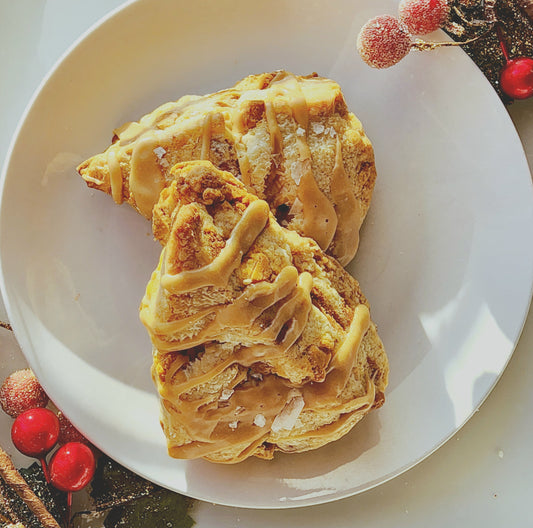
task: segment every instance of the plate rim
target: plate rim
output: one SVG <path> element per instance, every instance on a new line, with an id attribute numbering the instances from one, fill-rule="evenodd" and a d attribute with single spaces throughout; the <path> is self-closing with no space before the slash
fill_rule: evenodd
<path id="1" fill-rule="evenodd" d="M 418 458 L 410 463 L 373 482 L 354 491 L 336 492 L 335 496 L 282 502 L 267 506 L 263 505 L 258 506 L 242 505 L 216 500 L 211 497 L 206 498 L 187 491 L 177 491 L 198 500 L 211 501 L 221 505 L 263 510 L 276 509 L 289 509 L 333 502 L 367 491 L 387 482 L 408 471 L 430 456 L 453 437 L 466 424 L 485 402 L 499 381 L 511 360 L 524 328 L 532 304 L 533 292 L 533 279 L 530 283 L 529 299 L 516 333 L 510 341 L 511 349 L 507 356 L 505 364 L 483 396 L 479 400 L 473 410 L 455 430 Z M 6 153 L 0 174 L 0 215 L 4 205 L 5 194 L 4 190 L 12 160 L 14 150 L 18 141 L 22 129 L 34 105 L 44 88 L 69 56 L 94 32 L 135 4 L 142 3 L 149 3 L 153 0 L 127 0 L 120 5 L 112 9 L 79 35 L 69 47 L 62 53 L 36 87 L 23 112 L 14 131 Z M 4 267 L 4 259 L 0 256 L 0 289 L 7 313 L 17 341 L 21 341 L 19 336 L 23 335 L 22 323 L 17 317 L 13 317 L 14 312 L 9 295 Z M 499 111 L 503 110 L 504 119 L 508 120 L 509 132 L 513 133 L 513 141 L 520 150 L 521 157 L 520 161 L 531 175 L 527 159 L 521 139 L 511 118 L 503 103 L 492 88 L 489 82 L 472 61 L 472 71 L 476 71 L 491 89 L 500 106 Z M 154 478 L 145 475 L 121 461 L 119 462 L 133 471 L 155 482 Z M 21 343 L 21 349 L 26 361 L 28 356 Z M 0 245 L 4 232 L 0 228 Z M 529 186 L 533 191 L 533 183 L 530 179 Z"/>

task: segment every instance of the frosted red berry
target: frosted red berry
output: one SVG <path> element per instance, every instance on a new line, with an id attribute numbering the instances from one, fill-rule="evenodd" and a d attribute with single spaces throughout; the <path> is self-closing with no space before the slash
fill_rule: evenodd
<path id="1" fill-rule="evenodd" d="M 435 31 L 444 25 L 449 15 L 449 6 L 447 0 L 401 0 L 399 7 L 399 21 L 406 26 L 409 32 L 415 35 L 424 35 Z"/>
<path id="2" fill-rule="evenodd" d="M 71 442 L 80 442 L 88 444 L 89 442 L 74 426 L 66 416 L 60 411 L 57 414 L 60 426 L 60 430 L 59 434 L 58 443 L 61 445 Z"/>
<path id="3" fill-rule="evenodd" d="M 376 68 L 387 68 L 397 63 L 408 54 L 411 48 L 412 40 L 411 36 L 406 29 L 395 17 L 388 15 L 380 15 L 368 21 L 362 28 L 358 36 L 357 43 L 357 49 L 363 60 L 369 65 Z"/>
<path id="4" fill-rule="evenodd" d="M 526 57 L 520 57 L 508 61 L 502 69 L 500 76 L 500 85 L 503 92 L 513 99 L 525 99 L 533 96 L 533 59 Z"/>
<path id="5" fill-rule="evenodd" d="M 86 445 L 79 442 L 70 442 L 59 448 L 54 454 L 49 464 L 50 480 L 53 485 L 59 490 L 67 492 L 73 492 L 81 490 L 90 482 L 94 475 L 95 469 L 95 458 L 91 449 Z"/>
<path id="6" fill-rule="evenodd" d="M 28 456 L 40 458 L 45 455 L 56 445 L 59 433 L 59 422 L 56 415 L 51 411 L 44 408 L 37 408 L 26 411 L 18 416 L 13 423 L 11 431 L 11 435 L 13 443 L 20 452 Z"/>
<path id="7" fill-rule="evenodd" d="M 44 390 L 30 369 L 22 369 L 14 372 L 5 379 L 0 389 L 0 404 L 5 413 L 13 417 L 16 417 L 27 410 L 40 407 L 45 407 L 48 403 L 49 399 Z"/>

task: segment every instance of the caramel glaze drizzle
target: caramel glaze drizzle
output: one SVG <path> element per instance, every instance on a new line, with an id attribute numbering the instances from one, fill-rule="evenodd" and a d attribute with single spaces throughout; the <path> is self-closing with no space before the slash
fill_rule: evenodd
<path id="1" fill-rule="evenodd" d="M 160 321 L 156 319 L 159 293 L 142 306 L 141 318 L 149 330 L 158 355 L 173 352 L 175 357 L 164 375 L 157 375 L 155 366 L 153 373 L 162 401 L 163 422 L 166 426 L 170 455 L 179 458 L 208 457 L 225 449 L 239 450 L 230 462 L 236 462 L 249 456 L 271 433 L 272 424 L 288 403 L 295 387 L 290 381 L 269 373 L 260 380 L 248 376 L 247 369 L 259 362 L 267 363 L 281 357 L 302 335 L 311 310 L 316 310 L 311 301 L 312 277 L 307 271 L 300 274 L 294 266 L 286 266 L 272 283 L 264 281 L 249 285 L 233 302 L 208 308 L 176 321 Z M 308 410 L 324 408 L 343 414 L 337 422 L 303 434 L 307 438 L 329 435 L 341 430 L 352 416 L 370 408 L 375 396 L 373 383 L 369 382 L 368 393 L 351 403 L 349 411 L 337 399 L 351 375 L 362 340 L 370 324 L 369 310 L 365 305 L 357 305 L 352 321 L 344 339 L 331 361 L 326 378 L 322 383 L 308 383 L 297 388 Z M 224 248 L 211 263 L 201 268 L 170 275 L 165 272 L 165 257 L 162 256 L 160 287 L 174 294 L 187 293 L 199 288 L 227 286 L 230 277 L 267 223 L 269 216 L 268 204 L 260 199 L 250 204 L 234 228 Z M 193 376 L 187 370 L 189 355 L 179 353 L 203 344 L 206 354 L 225 330 L 226 335 L 233 327 L 242 338 L 242 328 L 250 329 L 241 345 L 235 346 L 230 356 L 222 360 L 207 372 Z M 195 399 L 190 395 L 191 390 L 210 381 L 234 364 L 238 366 L 235 377 L 227 388 L 232 393 L 228 399 L 214 399 L 212 395 Z M 185 446 L 172 442 L 172 422 L 179 423 L 193 440 Z M 206 323 L 201 330 L 190 336 L 193 326 L 206 317 Z M 268 310 L 275 313 L 270 323 L 264 323 L 264 316 Z M 184 334 L 189 337 L 176 340 L 176 334 Z M 258 415 L 262 415 L 264 423 L 256 421 Z"/>
<path id="2" fill-rule="evenodd" d="M 184 356 L 178 355 L 163 379 L 155 378 L 163 402 L 162 409 L 168 425 L 175 420 L 183 426 L 193 441 L 184 445 L 177 445 L 169 441 L 169 453 L 176 458 L 189 458 L 206 457 L 225 449 L 235 451 L 236 445 L 240 451 L 230 462 L 237 462 L 245 458 L 271 434 L 272 424 L 287 404 L 295 386 L 287 380 L 272 374 L 264 376 L 262 380 L 247 378 L 246 371 L 241 370 L 228 387 L 233 392 L 227 401 L 215 400 L 210 396 L 194 399 L 187 398 L 185 394 L 192 389 L 210 381 L 234 363 L 243 367 L 253 364 L 257 359 L 254 346 L 238 347 L 237 352 L 202 375 L 187 377 Z M 342 429 L 350 418 L 355 414 L 361 415 L 372 407 L 375 396 L 375 385 L 369 380 L 367 393 L 349 404 L 350 408 L 346 413 L 346 404 L 339 403 L 338 398 L 349 379 L 360 344 L 369 324 L 368 308 L 360 304 L 355 310 L 353 320 L 343 343 L 334 357 L 325 380 L 321 383 L 309 383 L 296 388 L 305 401 L 304 410 L 310 411 L 324 409 L 332 413 L 338 412 L 342 416 L 335 422 L 296 436 L 300 439 L 330 436 Z M 284 345 L 270 347 L 270 355 L 259 355 L 264 361 L 280 354 Z M 254 423 L 259 413 L 265 418 L 265 424 L 261 426 Z"/>
<path id="3" fill-rule="evenodd" d="M 111 193 L 113 199 L 117 204 L 121 204 L 123 201 L 123 184 L 121 168 L 119 163 L 117 157 L 115 150 L 108 149 L 107 154 L 107 163 L 109 168 Z"/>
<path id="4" fill-rule="evenodd" d="M 153 207 L 158 200 L 161 191 L 166 184 L 165 173 L 155 149 L 168 141 L 179 130 L 172 125 L 167 128 L 159 128 L 159 124 L 165 119 L 174 117 L 175 120 L 196 102 L 197 98 L 189 97 L 182 102 L 168 103 L 159 108 L 153 113 L 143 117 L 140 122 L 127 123 L 114 132 L 120 140 L 107 149 L 107 160 L 109 168 L 111 192 L 115 201 L 120 204 L 123 199 L 123 188 L 122 175 L 120 171 L 119 156 L 123 153 L 131 155 L 129 182 L 129 191 L 140 213 L 147 218 L 151 218 Z M 208 113 L 203 120 L 200 148 L 197 159 L 210 159 L 212 132 L 212 113 Z"/>
<path id="5" fill-rule="evenodd" d="M 217 286 L 221 287 L 226 285 L 230 276 L 240 263 L 243 256 L 247 252 L 266 225 L 269 217 L 269 205 L 262 200 L 254 200 L 247 208 L 232 233 L 221 253 L 208 265 L 198 269 L 184 271 L 174 275 L 166 274 L 161 278 L 162 287 L 174 293 L 189 292 L 205 286 Z"/>
<path id="6" fill-rule="evenodd" d="M 363 215 L 361 209 L 360 201 L 356 199 L 355 193 L 352 190 L 352 184 L 344 168 L 341 142 L 337 134 L 336 141 L 336 152 L 335 163 L 331 177 L 330 193 L 335 206 L 338 222 L 337 231 L 333 240 L 334 245 L 333 252 L 341 265 L 346 266 L 354 257 L 359 245 L 359 231 L 361 226 Z"/>
<path id="7" fill-rule="evenodd" d="M 157 155 L 154 151 L 161 143 L 160 137 L 155 131 L 142 136 L 134 145 L 131 160 L 131 167 L 129 181 L 130 191 L 134 197 L 138 210 L 147 218 L 151 218 L 153 207 L 158 200 L 161 192 L 165 185 L 163 176 L 159 167 Z"/>
<path id="8" fill-rule="evenodd" d="M 306 133 L 297 137 L 299 153 L 299 159 L 293 172 L 297 183 L 297 199 L 302 203 L 303 219 L 303 234 L 313 238 L 324 251 L 333 243 L 333 254 L 344 266 L 353 258 L 358 246 L 358 233 L 361 222 L 361 209 L 353 191 L 353 186 L 343 167 L 341 145 L 337 135 L 335 166 L 331 175 L 330 198 L 319 188 L 313 174 L 311 152 L 307 142 L 309 111 L 300 81 L 292 74 L 280 70 L 266 89 L 257 91 L 257 97 L 265 100 L 265 115 L 270 134 L 272 160 L 283 153 L 283 138 L 277 122 L 275 104 L 276 98 L 283 98 L 290 107 L 295 120 Z M 176 102 L 163 105 L 151 114 L 145 116 L 138 122 L 128 123 L 115 131 L 119 141 L 108 149 L 107 156 L 110 178 L 111 193 L 115 202 L 122 203 L 124 193 L 120 163 L 121 151 L 131 155 L 131 167 L 129 179 L 129 191 L 142 215 L 150 219 L 153 207 L 157 201 L 161 190 L 166 184 L 160 162 L 153 149 L 164 143 L 184 124 L 171 125 L 161 129 L 161 121 L 174 118 L 176 122 L 179 116 L 195 105 L 198 99 L 216 99 L 217 93 L 203 97 L 185 97 Z M 225 120 L 230 123 L 227 133 L 233 139 L 238 156 L 242 181 L 247 187 L 251 186 L 250 163 L 242 141 L 244 130 L 240 109 L 237 104 L 234 109 L 228 111 Z M 210 160 L 212 113 L 208 112 L 203 122 L 199 158 Z M 272 161 L 272 172 L 276 172 L 278 168 Z"/>
<path id="9" fill-rule="evenodd" d="M 238 158 L 239 166 L 242 182 L 250 189 L 252 189 L 250 171 L 250 162 L 244 145 L 242 141 L 244 131 L 243 114 L 237 106 L 231 114 L 230 128 L 229 133 L 233 137 L 236 153 Z"/>
<path id="10" fill-rule="evenodd" d="M 297 136 L 300 160 L 294 170 L 298 182 L 297 197 L 302 204 L 303 214 L 303 227 L 304 235 L 314 239 L 323 250 L 327 249 L 334 237 L 337 227 L 337 216 L 334 205 L 319 188 L 314 177 L 312 169 L 312 159 L 310 149 L 306 140 L 309 120 L 307 102 L 295 76 L 286 72 L 280 72 L 269 85 L 277 96 L 288 94 L 287 101 L 290 105 L 294 119 L 305 132 L 305 137 Z M 266 101 L 265 106 L 265 112 L 270 134 L 273 157 L 282 153 L 282 136 L 276 118 L 275 110 L 271 101 Z"/>
<path id="11" fill-rule="evenodd" d="M 247 367 L 258 361 L 281 356 L 300 337 L 312 306 L 310 295 L 313 280 L 309 273 L 302 273 L 299 277 L 296 268 L 289 266 L 282 270 L 273 283 L 263 282 L 251 285 L 229 305 L 220 305 L 203 310 L 194 315 L 170 322 L 157 322 L 145 317 L 143 321 L 151 328 L 153 343 L 159 351 L 184 351 L 217 339 L 225 329 L 255 329 L 255 333 L 246 337 L 248 344 L 254 345 L 253 350 L 245 350 L 249 356 L 247 360 L 239 351 L 234 358 Z M 179 340 L 172 340 L 173 335 L 184 332 L 203 319 L 210 319 L 195 336 Z M 257 322 L 263 312 L 277 304 L 277 314 L 266 328 L 261 329 Z"/>

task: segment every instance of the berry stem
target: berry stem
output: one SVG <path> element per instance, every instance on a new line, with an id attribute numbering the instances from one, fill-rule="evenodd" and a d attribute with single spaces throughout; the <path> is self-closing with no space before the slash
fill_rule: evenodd
<path id="1" fill-rule="evenodd" d="M 510 59 L 503 31 L 500 24 L 496 24 L 496 32 L 500 43 L 500 47 L 506 63 L 508 63 Z"/>
<path id="2" fill-rule="evenodd" d="M 440 47 L 444 47 L 461 46 L 472 43 L 483 37 L 489 33 L 493 29 L 494 25 L 491 25 L 487 30 L 480 34 L 472 38 L 468 39 L 464 41 L 452 41 L 432 42 L 428 42 L 420 39 L 416 39 L 411 43 L 411 48 L 418 51 L 430 51 Z M 499 26 L 496 24 L 496 28 L 498 31 Z"/>
<path id="3" fill-rule="evenodd" d="M 42 470 L 46 481 L 48 483 L 50 483 L 50 475 L 48 467 L 46 460 L 47 459 L 43 456 L 38 459 L 41 465 Z"/>
<path id="4" fill-rule="evenodd" d="M 67 495 L 67 503 L 66 524 L 66 528 L 70 528 L 71 527 L 72 513 L 72 492 L 68 490 Z"/>

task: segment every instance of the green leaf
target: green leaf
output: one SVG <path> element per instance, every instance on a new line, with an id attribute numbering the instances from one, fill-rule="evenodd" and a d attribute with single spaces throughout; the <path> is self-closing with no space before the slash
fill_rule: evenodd
<path id="1" fill-rule="evenodd" d="M 94 501 L 96 510 L 110 510 L 104 522 L 105 528 L 125 527 L 130 528 L 191 528 L 195 523 L 188 513 L 193 500 L 160 487 L 142 478 L 125 468 L 108 457 L 103 455 L 99 460 L 91 486 L 90 494 Z"/>
<path id="2" fill-rule="evenodd" d="M 193 519 L 189 516 L 188 512 L 191 502 L 188 498 L 165 489 L 160 488 L 152 494 L 111 510 L 104 523 L 105 528 L 116 528 L 120 527 L 137 528 L 190 528 L 195 524 Z"/>
<path id="3" fill-rule="evenodd" d="M 97 509 L 105 508 L 107 504 L 121 503 L 130 499 L 150 494 L 154 490 L 156 486 L 150 482 L 140 477 L 103 454 L 98 461 L 96 470 L 91 485 L 91 490 L 90 495 L 94 499 Z"/>

